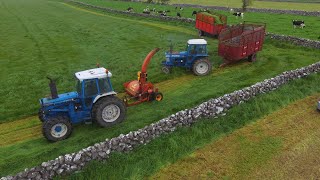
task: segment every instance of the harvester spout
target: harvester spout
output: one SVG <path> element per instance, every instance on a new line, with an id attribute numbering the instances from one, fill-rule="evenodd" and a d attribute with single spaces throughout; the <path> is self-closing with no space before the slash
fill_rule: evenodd
<path id="1" fill-rule="evenodd" d="M 147 68 L 149 63 L 151 59 L 154 55 L 155 54 L 160 50 L 160 48 L 156 48 L 152 50 L 146 57 L 142 65 L 141 72 L 141 73 L 145 73 L 147 72 Z"/>

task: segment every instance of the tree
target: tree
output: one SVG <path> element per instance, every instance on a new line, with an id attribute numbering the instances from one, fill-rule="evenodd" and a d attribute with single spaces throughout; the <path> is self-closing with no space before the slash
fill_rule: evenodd
<path id="1" fill-rule="evenodd" d="M 242 0 L 242 8 L 243 12 L 245 12 L 247 7 L 253 4 L 253 0 Z"/>

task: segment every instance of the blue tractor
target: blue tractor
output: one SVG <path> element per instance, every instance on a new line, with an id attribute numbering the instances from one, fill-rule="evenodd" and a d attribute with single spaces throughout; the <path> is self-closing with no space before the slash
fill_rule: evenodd
<path id="1" fill-rule="evenodd" d="M 122 100 L 116 97 L 116 93 L 113 89 L 110 78 L 113 75 L 109 71 L 102 67 L 74 73 L 77 80 L 77 88 L 75 92 L 71 92 L 58 95 L 55 83 L 51 78 L 49 85 L 51 92 L 51 97 L 44 98 L 40 99 L 41 108 L 39 110 L 39 118 L 43 123 L 43 129 L 42 127 L 43 135 L 50 141 L 57 141 L 65 139 L 71 135 L 72 129 L 72 125 L 83 122 L 90 122 L 93 120 L 103 127 L 107 127 L 121 122 L 125 119 L 126 107 Z"/>
<path id="2" fill-rule="evenodd" d="M 166 52 L 165 54 L 166 60 L 162 62 L 162 70 L 165 74 L 169 74 L 172 68 L 177 66 L 180 67 L 184 67 L 189 70 L 193 71 L 195 75 L 200 75 L 198 76 L 206 75 L 210 73 L 212 69 L 212 65 L 208 58 L 207 45 L 207 41 L 203 39 L 192 39 L 188 40 L 186 51 L 178 52 L 172 52 L 172 47 L 170 48 L 170 52 Z"/>

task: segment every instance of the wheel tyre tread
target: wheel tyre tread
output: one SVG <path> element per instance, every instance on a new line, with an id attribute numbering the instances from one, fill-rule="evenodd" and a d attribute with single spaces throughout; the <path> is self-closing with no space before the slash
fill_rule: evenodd
<path id="1" fill-rule="evenodd" d="M 63 116 L 59 116 L 55 118 L 52 118 L 48 120 L 43 123 L 42 132 L 44 137 L 48 140 L 52 142 L 60 141 L 68 138 L 71 134 L 73 130 L 73 128 L 68 118 Z M 63 123 L 67 126 L 68 130 L 66 134 L 66 135 L 63 136 L 59 138 L 56 138 L 51 135 L 51 129 L 55 124 L 59 124 L 57 123 Z"/>
<path id="2" fill-rule="evenodd" d="M 118 98 L 114 96 L 108 96 L 98 100 L 94 105 L 92 109 L 92 117 L 99 125 L 103 127 L 107 127 L 111 126 L 115 124 L 121 123 L 125 118 L 126 111 L 126 107 L 123 101 Z M 117 104 L 120 109 L 120 115 L 117 120 L 116 120 L 112 122 L 105 122 L 102 118 L 101 112 L 105 106 L 106 106 L 110 104 Z"/>
<path id="3" fill-rule="evenodd" d="M 198 76 L 203 76 L 207 75 L 211 72 L 212 68 L 212 63 L 211 65 L 210 59 L 209 61 L 206 57 L 205 59 L 199 59 L 194 62 L 192 69 L 194 74 Z M 199 63 L 202 62 L 206 62 L 209 66 L 208 71 L 205 73 L 204 74 L 200 74 L 196 71 L 196 67 L 198 63 Z"/>

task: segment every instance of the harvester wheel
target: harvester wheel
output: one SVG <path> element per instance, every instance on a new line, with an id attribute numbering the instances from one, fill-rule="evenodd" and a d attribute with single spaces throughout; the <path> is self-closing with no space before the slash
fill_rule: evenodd
<path id="1" fill-rule="evenodd" d="M 248 61 L 251 62 L 255 62 L 256 60 L 257 54 L 255 53 L 253 54 L 248 57 Z"/>
<path id="2" fill-rule="evenodd" d="M 67 117 L 59 116 L 58 117 L 50 119 L 44 122 L 43 125 L 42 131 L 45 138 L 50 141 L 54 142 L 66 139 L 71 135 L 72 131 L 72 126 L 68 118 Z"/>
<path id="3" fill-rule="evenodd" d="M 205 33 L 201 30 L 198 30 L 198 33 L 199 37 L 202 37 L 204 34 Z"/>
<path id="4" fill-rule="evenodd" d="M 200 59 L 196 61 L 195 61 L 193 65 L 193 71 L 195 75 L 201 76 L 206 75 L 210 73 L 212 69 L 212 65 L 210 61 L 207 59 Z"/>
<path id="5" fill-rule="evenodd" d="M 159 92 L 157 93 L 155 93 L 155 100 L 157 101 L 161 101 L 163 98 L 163 94 Z"/>
<path id="6" fill-rule="evenodd" d="M 41 122 L 44 122 L 44 114 L 42 108 L 40 108 L 38 112 L 38 117 Z"/>
<path id="7" fill-rule="evenodd" d="M 118 98 L 114 96 L 107 96 L 95 103 L 92 110 L 92 116 L 100 126 L 104 127 L 108 127 L 115 124 L 122 122 L 124 120 L 126 112 L 126 107 L 123 101 L 122 101 Z"/>
<path id="8" fill-rule="evenodd" d="M 166 74 L 169 74 L 170 72 L 170 68 L 167 66 L 163 66 L 162 68 L 162 72 Z"/>

